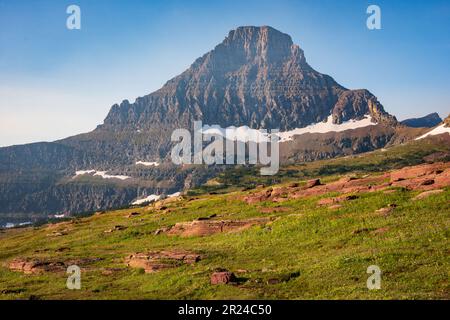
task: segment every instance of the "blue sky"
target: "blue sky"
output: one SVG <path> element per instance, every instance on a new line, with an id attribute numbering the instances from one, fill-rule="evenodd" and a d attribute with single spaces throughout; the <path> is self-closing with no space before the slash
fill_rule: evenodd
<path id="1" fill-rule="evenodd" d="M 242 25 L 269 25 L 291 35 L 294 41 L 304 49 L 307 60 L 316 70 L 330 75 L 341 84 L 351 89 L 366 88 L 376 95 L 388 111 L 400 119 L 423 115 L 435 111 L 446 117 L 450 111 L 450 0 L 434 1 L 361 1 L 355 0 L 323 1 L 210 0 L 206 1 L 70 0 L 0 0 L 0 146 L 46 140 L 50 141 L 90 130 L 102 122 L 112 104 L 128 99 L 132 101 L 159 88 L 169 79 L 185 70 L 191 63 L 223 40 L 230 30 Z M 379 5 L 382 13 L 382 30 L 368 30 L 366 26 L 366 9 L 371 4 Z M 81 7 L 81 30 L 67 30 L 66 25 L 66 9 L 71 3 Z"/>

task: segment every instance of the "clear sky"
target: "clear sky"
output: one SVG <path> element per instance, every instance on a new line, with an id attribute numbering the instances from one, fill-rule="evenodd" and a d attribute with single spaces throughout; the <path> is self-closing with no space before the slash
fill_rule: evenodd
<path id="1" fill-rule="evenodd" d="M 450 0 L 423 1 L 377 0 L 370 1 L 349 0 L 329 1 L 235 0 L 181 1 L 95 0 L 0 0 L 0 146 L 40 141 L 50 141 L 94 129 L 96 125 L 102 123 L 111 105 L 127 99 L 133 102 L 136 97 L 145 95 L 159 88 L 169 79 L 185 70 L 191 63 L 223 40 L 230 30 L 242 25 L 269 25 L 292 36 L 294 42 L 304 49 L 307 60 L 314 69 L 330 75 L 341 84 L 351 89 L 366 88 L 376 95 L 388 111 L 400 119 L 427 114 L 436 111 L 443 117 L 450 113 Z M 371 3 L 381 7 L 382 30 L 368 30 L 366 26 L 366 9 Z M 67 30 L 66 25 L 66 9 L 71 3 L 81 7 L 81 30 Z"/>

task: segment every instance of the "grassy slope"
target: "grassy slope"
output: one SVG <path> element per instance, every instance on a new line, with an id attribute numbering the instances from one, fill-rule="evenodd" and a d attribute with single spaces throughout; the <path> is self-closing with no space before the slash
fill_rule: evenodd
<path id="1" fill-rule="evenodd" d="M 227 193 L 210 195 L 197 190 L 196 200 L 170 204 L 170 212 L 157 211 L 149 207 L 109 212 L 103 215 L 75 220 L 67 236 L 52 238 L 45 236 L 52 231 L 46 227 L 10 230 L 0 234 L 0 263 L 5 263 L 15 257 L 39 257 L 60 260 L 88 257 L 100 257 L 105 259 L 94 264 L 98 268 L 82 273 L 82 289 L 72 291 L 65 288 L 66 274 L 24 275 L 0 266 L 0 299 L 28 298 L 34 296 L 44 299 L 142 299 L 221 299 L 317 299 L 344 299 L 427 298 L 450 299 L 448 246 L 450 209 L 450 187 L 442 193 L 420 201 L 410 201 L 418 193 L 399 190 L 392 194 L 368 193 L 334 211 L 316 205 L 317 198 L 284 201 L 281 206 L 290 208 L 289 212 L 261 214 L 257 208 L 278 205 L 273 203 L 247 205 L 239 197 L 249 191 L 231 191 Z M 448 148 L 429 143 L 429 145 L 410 145 L 351 159 L 338 159 L 282 169 L 280 181 L 285 182 L 315 175 L 326 175 L 326 180 L 332 180 L 342 172 L 377 172 L 389 168 L 418 163 L 424 155 Z M 248 217 L 273 215 L 280 218 L 267 227 L 259 226 L 238 233 L 221 234 L 205 237 L 180 238 L 152 234 L 159 227 L 210 215 L 217 213 L 220 219 L 239 219 Z M 181 247 L 204 254 L 205 258 L 197 264 L 151 274 L 125 268 L 123 260 L 128 253 Z M 236 273 L 244 281 L 238 286 L 228 285 L 210 286 L 209 280 L 210 273 L 219 266 L 235 272 L 244 268 L 248 273 Z M 366 268 L 374 263 L 383 270 L 381 290 L 369 291 L 366 286 Z M 387 217 L 377 215 L 373 211 L 394 202 L 399 206 Z M 261 182 L 259 177 L 242 174 L 238 177 L 244 186 Z M 299 276 L 277 284 L 267 284 L 269 278 L 283 278 L 297 271 Z M 104 231 L 118 224 L 128 226 L 126 230 L 105 235 Z M 104 275 L 101 268 L 119 268 L 110 275 Z M 130 211 L 139 211 L 141 216 L 125 218 Z M 372 231 L 388 227 L 386 232 L 377 234 Z M 368 229 L 355 235 L 354 230 Z M 56 250 L 63 247 L 71 248 L 61 252 Z"/>

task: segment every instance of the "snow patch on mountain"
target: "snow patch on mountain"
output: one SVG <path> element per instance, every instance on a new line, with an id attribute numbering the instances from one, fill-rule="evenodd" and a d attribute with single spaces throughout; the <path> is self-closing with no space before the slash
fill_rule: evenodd
<path id="1" fill-rule="evenodd" d="M 163 198 L 163 196 L 161 195 L 157 195 L 153 194 L 141 199 L 139 199 L 131 203 L 133 205 L 139 205 L 152 202 L 157 201 Z M 177 192 L 167 196 L 167 198 L 171 198 L 180 196 L 181 194 L 181 192 Z"/>
<path id="2" fill-rule="evenodd" d="M 137 161 L 135 164 L 137 165 L 150 166 L 158 167 L 160 164 L 161 163 L 155 162 L 149 162 L 141 161 Z"/>
<path id="3" fill-rule="evenodd" d="M 123 175 L 111 175 L 107 174 L 107 171 L 86 170 L 85 170 L 78 170 L 80 171 L 76 171 L 76 173 L 74 177 L 72 178 L 75 178 L 79 176 L 86 175 L 100 176 L 101 177 L 104 179 L 116 179 L 125 180 L 131 178 L 131 177 Z"/>
<path id="4" fill-rule="evenodd" d="M 141 199 L 139 199 L 131 203 L 133 205 L 138 205 L 149 202 L 153 202 L 158 200 L 162 197 L 159 195 L 155 195 L 153 194 Z"/>
<path id="5" fill-rule="evenodd" d="M 362 120 L 351 120 L 338 124 L 334 124 L 333 121 L 332 115 L 330 115 L 325 123 L 323 122 L 312 124 L 303 128 L 298 128 L 288 131 L 276 133 L 279 137 L 281 142 L 289 141 L 293 139 L 294 136 L 309 133 L 321 133 L 338 132 L 371 126 L 376 124 L 370 115 L 366 115 Z M 223 128 L 218 125 L 204 125 L 201 132 L 205 135 L 216 135 L 224 137 L 229 140 L 245 142 L 249 141 L 256 142 L 270 142 L 270 134 L 265 130 L 252 129 L 247 126 L 235 127 L 234 126 Z"/>
<path id="6" fill-rule="evenodd" d="M 339 132 L 376 125 L 376 123 L 372 121 L 372 117 L 370 115 L 366 115 L 364 119 L 358 120 L 351 120 L 344 122 L 340 124 L 334 124 L 332 120 L 332 115 L 330 115 L 325 122 L 315 123 L 303 128 L 299 128 L 288 131 L 278 133 L 281 142 L 293 140 L 293 136 L 309 133 L 320 133 Z"/>
<path id="7" fill-rule="evenodd" d="M 441 134 L 448 133 L 450 134 L 450 127 L 446 127 L 445 124 L 441 124 L 441 125 L 435 128 L 429 132 L 415 139 L 416 140 L 420 140 L 427 137 L 431 135 L 437 135 Z"/>

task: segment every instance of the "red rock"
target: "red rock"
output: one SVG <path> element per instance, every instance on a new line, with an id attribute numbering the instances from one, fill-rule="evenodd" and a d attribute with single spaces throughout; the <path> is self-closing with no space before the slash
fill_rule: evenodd
<path id="1" fill-rule="evenodd" d="M 210 280 L 211 285 L 227 284 L 237 281 L 235 276 L 232 272 L 226 271 L 221 271 L 219 272 L 215 272 L 211 275 Z"/>
<path id="2" fill-rule="evenodd" d="M 434 184 L 436 182 L 432 179 L 426 179 L 428 180 L 423 180 L 425 181 L 421 182 L 421 185 L 425 186 Z"/>
<path id="3" fill-rule="evenodd" d="M 139 268 L 144 269 L 145 273 L 150 273 L 172 268 L 180 266 L 183 264 L 192 264 L 199 261 L 202 257 L 198 254 L 185 251 L 159 251 L 161 252 L 137 253 L 133 254 L 129 256 L 125 259 L 126 265 L 133 268 Z"/>
<path id="4" fill-rule="evenodd" d="M 313 180 L 308 180 L 306 184 L 306 188 L 312 188 L 318 186 L 322 185 L 321 184 L 321 183 L 320 179 L 311 179 Z"/>
<path id="5" fill-rule="evenodd" d="M 426 164 L 415 166 L 402 168 L 402 169 L 391 172 L 391 182 L 395 182 L 424 176 L 427 175 L 431 175 L 436 174 L 444 169 L 449 167 L 450 163 L 434 163 L 432 164 Z"/>
<path id="6" fill-rule="evenodd" d="M 274 219 L 268 218 L 257 218 L 242 220 L 213 220 L 199 221 L 195 220 L 191 222 L 183 222 L 175 224 L 167 233 L 169 235 L 176 235 L 184 237 L 195 236 L 206 236 L 218 233 L 227 232 L 237 231 L 241 231 L 255 225 L 261 225 L 269 222 Z"/>
<path id="7" fill-rule="evenodd" d="M 444 192 L 444 190 L 440 189 L 436 189 L 438 190 L 432 190 L 423 192 L 418 195 L 417 196 L 412 199 L 414 200 L 419 200 L 427 198 L 430 196 Z"/>

